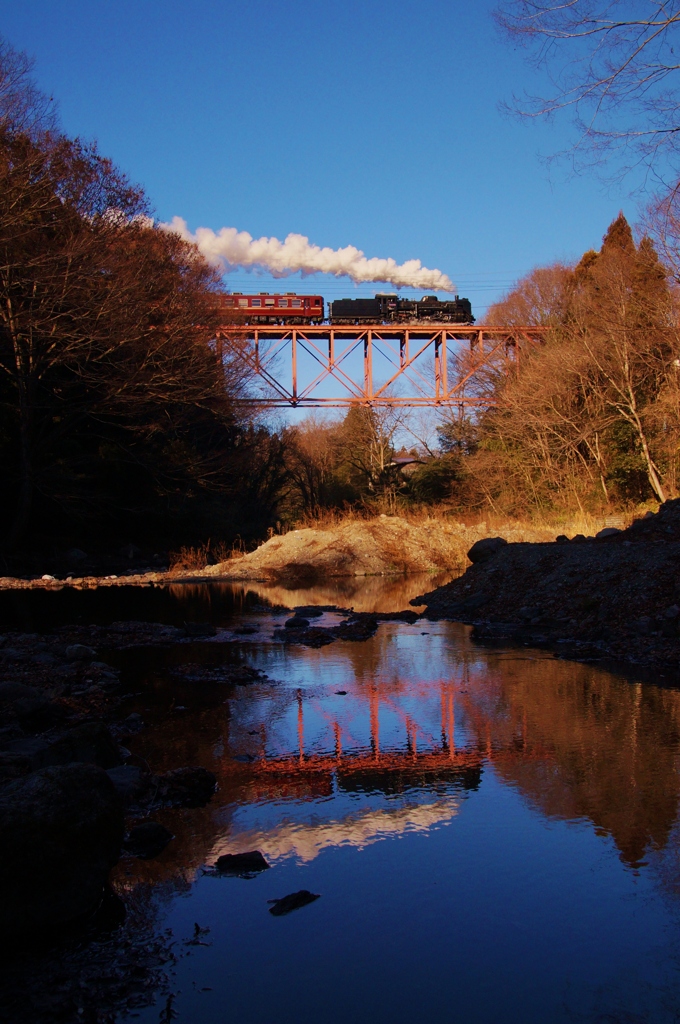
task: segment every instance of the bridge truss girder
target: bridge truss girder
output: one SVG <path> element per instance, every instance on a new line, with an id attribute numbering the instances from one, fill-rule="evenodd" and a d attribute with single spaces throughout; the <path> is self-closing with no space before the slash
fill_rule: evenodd
<path id="1" fill-rule="evenodd" d="M 355 405 L 370 406 L 432 407 L 451 405 L 462 407 L 489 406 L 493 401 L 491 395 L 484 393 L 484 375 L 500 365 L 519 368 L 521 345 L 543 342 L 546 330 L 539 327 L 506 328 L 482 326 L 430 325 L 425 326 L 376 324 L 356 326 L 224 326 L 218 336 L 220 344 L 229 346 L 270 389 L 270 396 L 247 400 L 251 403 L 292 408 L 344 408 Z M 319 367 L 316 376 L 305 384 L 299 381 L 299 353 L 302 349 Z M 374 355 L 377 351 L 391 364 L 388 379 L 379 384 L 374 383 Z M 291 388 L 283 385 L 275 371 L 275 364 L 284 354 L 290 359 Z M 358 350 L 362 351 L 362 379 L 348 370 L 348 359 Z M 319 395 L 319 388 L 328 380 L 337 385 L 338 393 L 330 396 Z M 410 394 L 394 394 L 392 389 L 403 384 L 409 385 Z M 432 357 L 429 364 L 417 361 L 430 352 Z M 451 352 L 451 344 L 457 345 L 457 351 Z"/>

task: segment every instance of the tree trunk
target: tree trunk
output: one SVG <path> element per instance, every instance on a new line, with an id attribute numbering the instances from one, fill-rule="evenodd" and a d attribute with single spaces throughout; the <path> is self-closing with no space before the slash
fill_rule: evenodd
<path id="1" fill-rule="evenodd" d="M 33 470 L 31 452 L 31 431 L 30 426 L 31 412 L 27 398 L 23 393 L 20 411 L 19 473 L 19 485 L 13 525 L 9 535 L 7 546 L 10 551 L 16 547 L 25 534 L 31 509 L 33 494 Z"/>

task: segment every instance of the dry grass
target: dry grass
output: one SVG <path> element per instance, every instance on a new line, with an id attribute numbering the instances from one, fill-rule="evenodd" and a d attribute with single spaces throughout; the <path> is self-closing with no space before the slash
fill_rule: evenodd
<path id="1" fill-rule="evenodd" d="M 583 513 L 536 516 L 530 519 L 518 519 L 506 517 L 489 511 L 478 513 L 458 513 L 445 506 L 429 506 L 399 508 L 395 515 L 414 526 L 439 523 L 458 532 L 462 538 L 471 538 L 474 534 L 474 540 L 492 536 L 501 536 L 508 540 L 530 542 L 552 541 L 562 533 L 570 538 L 578 534 L 593 536 L 606 526 L 612 525 L 621 528 L 628 527 L 635 517 L 635 512 L 607 514 L 599 516 Z M 330 510 L 305 515 L 294 528 L 312 528 L 320 530 L 334 530 L 352 522 L 369 522 L 379 520 L 381 516 L 364 509 Z"/>
<path id="2" fill-rule="evenodd" d="M 243 541 L 238 537 L 231 545 L 221 542 L 214 543 L 209 540 L 205 544 L 194 547 L 181 547 L 178 552 L 170 552 L 169 559 L 170 570 L 197 570 L 205 568 L 207 565 L 225 562 L 231 559 L 241 557 L 247 550 Z"/>

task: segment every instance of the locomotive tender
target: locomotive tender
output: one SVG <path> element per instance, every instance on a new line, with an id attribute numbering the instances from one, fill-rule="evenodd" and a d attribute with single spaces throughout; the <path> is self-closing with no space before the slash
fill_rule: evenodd
<path id="1" fill-rule="evenodd" d="M 452 300 L 439 300 L 436 295 L 427 295 L 419 300 L 405 299 L 394 293 L 377 293 L 374 298 L 342 299 L 328 304 L 328 321 L 334 325 L 349 325 L 390 323 L 409 324 L 442 323 L 471 324 L 475 322 L 469 299 L 456 297 Z M 256 295 L 236 293 L 219 295 L 219 308 L 236 320 L 248 324 L 321 324 L 325 322 L 323 297 L 319 295 L 273 294 L 263 292 Z"/>

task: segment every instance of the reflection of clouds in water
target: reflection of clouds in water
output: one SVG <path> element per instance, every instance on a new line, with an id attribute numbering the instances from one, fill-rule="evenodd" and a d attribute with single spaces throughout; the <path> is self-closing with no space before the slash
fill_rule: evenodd
<path id="1" fill-rule="evenodd" d="M 284 822 L 268 830 L 253 829 L 241 832 L 217 843 L 212 853 L 215 858 L 225 853 L 236 853 L 259 849 L 269 862 L 294 856 L 301 862 L 313 861 L 324 849 L 341 846 L 349 846 L 360 849 L 379 841 L 411 832 L 426 832 L 435 827 L 447 824 L 458 812 L 460 801 L 452 796 L 427 804 L 414 804 L 394 809 L 370 809 L 337 821 L 314 823 Z"/>

